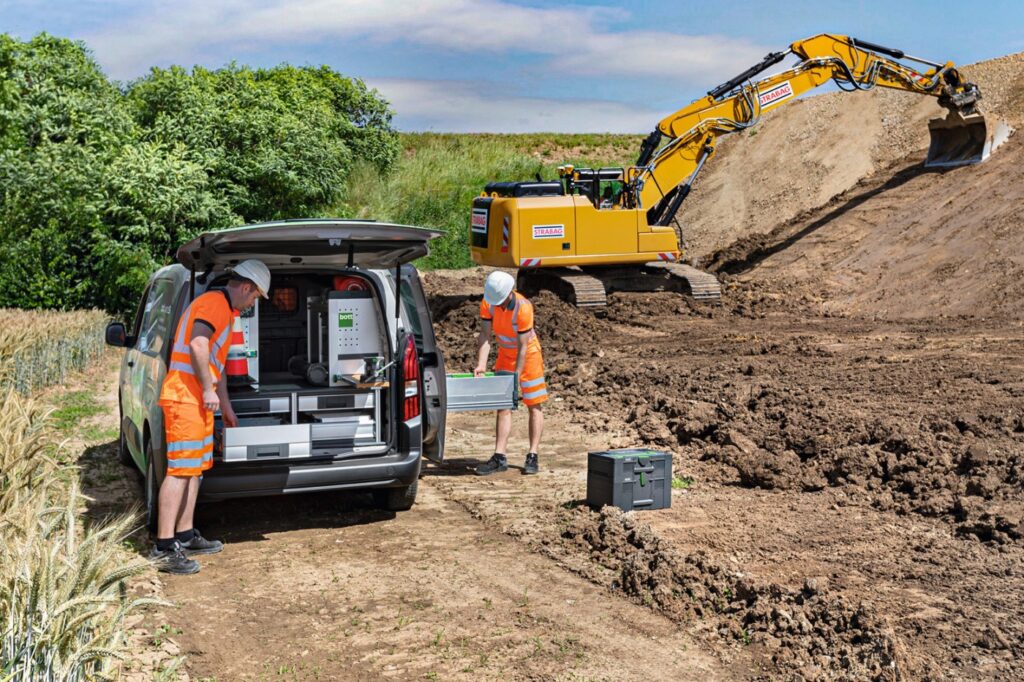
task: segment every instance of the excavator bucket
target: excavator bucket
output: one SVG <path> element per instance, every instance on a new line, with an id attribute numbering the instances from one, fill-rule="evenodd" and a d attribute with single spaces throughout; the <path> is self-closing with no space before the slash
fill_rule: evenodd
<path id="1" fill-rule="evenodd" d="M 928 168 L 947 168 L 980 163 L 1009 136 L 1010 128 L 1001 120 L 991 127 L 982 114 L 973 114 L 965 116 L 955 111 L 951 111 L 946 118 L 933 119 L 928 123 L 931 139 L 927 158 L 924 165 Z"/>

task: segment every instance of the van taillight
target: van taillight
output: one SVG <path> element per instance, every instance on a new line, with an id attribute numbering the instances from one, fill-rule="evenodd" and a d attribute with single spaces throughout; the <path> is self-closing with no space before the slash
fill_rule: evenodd
<path id="1" fill-rule="evenodd" d="M 414 339 L 410 336 L 407 341 L 403 357 L 404 398 L 403 403 L 403 419 L 407 421 L 420 415 L 419 379 L 420 375 L 419 367 Z"/>

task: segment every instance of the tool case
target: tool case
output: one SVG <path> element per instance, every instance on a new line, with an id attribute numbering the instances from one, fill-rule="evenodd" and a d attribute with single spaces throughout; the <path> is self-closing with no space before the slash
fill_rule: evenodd
<path id="1" fill-rule="evenodd" d="M 671 503 L 672 453 L 645 449 L 619 449 L 588 453 L 587 490 L 587 504 L 596 509 L 606 505 L 617 507 L 625 511 L 669 508 Z"/>
<path id="2" fill-rule="evenodd" d="M 518 388 L 514 374 L 487 373 L 483 376 L 477 377 L 470 373 L 463 374 L 450 374 L 446 376 L 447 412 L 500 410 L 505 409 L 516 409 L 519 401 Z"/>

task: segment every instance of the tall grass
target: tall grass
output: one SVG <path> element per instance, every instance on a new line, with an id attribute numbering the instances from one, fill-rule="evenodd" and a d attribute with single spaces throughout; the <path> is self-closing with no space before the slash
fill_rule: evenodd
<path id="1" fill-rule="evenodd" d="M 24 394 L 46 385 L 62 382 L 70 372 L 80 370 L 102 353 L 104 346 L 104 328 L 107 321 L 106 313 L 94 310 L 66 312 L 54 311 L 31 311 L 0 308 L 0 392 L 10 388 Z"/>
<path id="2" fill-rule="evenodd" d="M 468 229 L 472 200 L 482 192 L 486 184 L 496 181 L 533 180 L 538 173 L 545 179 L 556 179 L 556 167 L 568 162 L 578 166 L 626 166 L 635 159 L 641 137 L 635 136 L 609 135 L 524 134 L 520 135 L 420 133 L 402 135 L 403 154 L 392 170 L 383 177 L 370 165 L 358 167 L 350 176 L 345 203 L 337 207 L 334 214 L 444 229 L 448 234 L 432 243 L 431 254 L 419 264 L 426 268 L 458 268 L 472 266 L 468 249 Z"/>
<path id="3" fill-rule="evenodd" d="M 145 559 L 128 559 L 119 545 L 136 521 L 127 515 L 93 527 L 80 524 L 80 508 L 83 502 L 76 485 L 57 475 L 57 465 L 45 455 L 43 432 L 44 416 L 32 402 L 10 391 L 0 407 L 0 681 L 69 681 L 110 678 L 114 675 L 116 662 L 124 656 L 126 615 L 155 600 L 128 598 L 124 581 L 148 568 Z"/>

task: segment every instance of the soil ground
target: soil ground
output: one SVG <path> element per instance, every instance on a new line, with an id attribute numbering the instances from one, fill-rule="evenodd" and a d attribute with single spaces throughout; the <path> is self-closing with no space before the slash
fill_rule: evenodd
<path id="1" fill-rule="evenodd" d="M 929 104 L 890 93 L 838 94 L 798 102 L 767 117 L 756 138 L 747 133 L 723 147 L 686 205 L 691 251 L 726 282 L 722 305 L 701 308 L 677 293 L 612 295 L 605 317 L 581 313 L 544 292 L 534 300 L 551 393 L 539 476 L 523 477 L 517 469 L 484 480 L 470 473 L 493 449 L 493 418 L 469 413 L 450 416 L 445 464 L 425 466 L 414 510 L 396 515 L 380 513 L 360 495 L 308 495 L 227 503 L 200 508 L 199 527 L 229 542 L 224 553 L 203 559 L 203 572 L 190 578 L 152 578 L 151 589 L 180 605 L 154 614 L 139 628 L 187 653 L 186 674 L 199 679 L 949 679 L 1024 679 L 1024 358 L 1024 218 L 1021 200 L 1024 141 L 1018 134 L 983 165 L 935 173 L 920 170 Z M 676 480 L 670 509 L 625 514 L 585 506 L 587 451 L 634 445 L 671 451 Z M 482 269 L 424 276 L 449 372 L 472 366 Z M 1024 55 L 1010 55 L 969 69 L 986 94 L 986 110 L 1020 127 L 1024 87 L 1018 74 Z M 132 473 L 122 470 L 91 488 L 110 511 L 138 501 Z M 510 456 L 517 465 L 525 450 L 524 415 L 518 415 Z M 86 462 L 109 468 L 115 443 L 92 449 Z"/>

